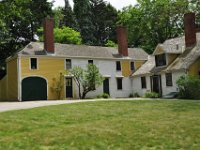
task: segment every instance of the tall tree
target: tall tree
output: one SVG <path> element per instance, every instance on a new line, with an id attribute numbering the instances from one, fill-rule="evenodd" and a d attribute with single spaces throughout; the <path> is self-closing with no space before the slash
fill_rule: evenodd
<path id="1" fill-rule="evenodd" d="M 92 12 L 92 21 L 95 27 L 95 30 L 94 35 L 96 40 L 95 45 L 105 45 L 105 43 L 109 40 L 115 41 L 116 43 L 116 29 L 117 15 L 117 11 L 109 2 L 108 4 L 102 0 L 90 0 L 91 4 Z"/>
<path id="2" fill-rule="evenodd" d="M 89 0 L 74 0 L 74 13 L 76 17 L 77 22 L 79 27 L 80 32 L 83 39 L 83 43 L 90 45 L 93 45 L 96 40 L 94 35 L 95 29 L 92 20 L 92 15 L 91 6 Z"/>
<path id="3" fill-rule="evenodd" d="M 6 29 L 2 32 L 6 33 L 7 37 L 3 39 L 3 42 L 1 42 L 0 47 L 1 65 L 0 63 L 1 67 L 4 63 L 6 58 L 11 55 L 17 50 L 21 47 L 25 45 L 29 42 L 34 40 L 34 38 L 37 28 L 39 28 L 40 27 L 45 16 L 53 14 L 52 13 L 52 9 L 51 11 L 52 3 L 47 2 L 47 0 L 41 0 L 39 3 L 38 0 L 14 0 L 16 1 L 10 0 L 2 0 L 0 3 L 0 18 L 1 22 L 0 28 L 4 27 L 2 28 Z"/>
<path id="4" fill-rule="evenodd" d="M 148 53 L 152 53 L 154 50 L 156 45 L 165 41 L 166 39 L 176 37 L 184 32 L 183 31 L 183 14 L 189 11 L 189 2 L 186 0 L 138 0 L 138 5 L 131 7 L 124 8 L 122 12 L 120 12 L 119 17 L 119 22 L 117 23 L 122 24 L 128 26 L 129 30 L 129 44 L 130 46 L 139 47 L 137 46 L 144 48 Z"/>
<path id="5" fill-rule="evenodd" d="M 65 0 L 65 5 L 62 11 L 63 11 L 64 18 L 63 19 L 63 23 L 61 23 L 65 26 L 71 27 L 72 28 L 77 29 L 77 25 L 76 20 L 74 14 L 74 12 L 73 12 L 68 0 Z"/>

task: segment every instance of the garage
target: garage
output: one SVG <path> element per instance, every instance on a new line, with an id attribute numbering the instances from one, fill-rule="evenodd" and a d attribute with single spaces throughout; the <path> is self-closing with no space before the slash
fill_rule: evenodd
<path id="1" fill-rule="evenodd" d="M 22 80 L 22 101 L 26 101 L 39 100 L 47 100 L 47 83 L 45 79 L 40 77 L 28 77 Z"/>

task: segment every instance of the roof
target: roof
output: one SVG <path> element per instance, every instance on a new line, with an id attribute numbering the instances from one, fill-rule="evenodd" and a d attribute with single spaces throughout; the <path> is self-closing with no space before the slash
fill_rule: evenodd
<path id="1" fill-rule="evenodd" d="M 181 37 L 174 38 L 166 40 L 163 44 L 157 44 L 159 45 L 155 48 L 158 49 L 156 48 L 161 48 L 165 53 L 180 54 L 184 52 L 186 50 L 185 45 L 185 36 L 181 36 Z M 198 33 L 196 34 L 197 40 L 198 41 L 200 41 L 200 33 Z M 153 54 L 155 54 L 156 50 L 155 50 Z"/>
<path id="2" fill-rule="evenodd" d="M 172 63 L 164 70 L 166 71 L 172 71 L 176 70 L 187 69 L 198 59 L 200 59 L 200 41 L 199 41 L 196 46 L 192 49 L 188 49 L 183 52 L 183 54 L 182 54 Z M 200 66 L 199 67 L 200 69 Z"/>
<path id="3" fill-rule="evenodd" d="M 108 59 L 121 58 L 123 57 L 119 55 L 118 52 L 117 48 L 109 47 L 92 46 L 80 45 L 63 44 L 55 43 L 55 54 L 49 54 L 45 51 L 43 47 L 44 47 L 42 42 L 31 42 L 23 49 L 16 54 L 18 54 L 24 56 L 40 56 L 40 55 L 60 57 L 74 57 L 93 58 L 103 58 Z M 148 55 L 143 49 L 137 48 L 128 48 L 129 56 L 128 58 L 135 60 L 147 60 Z"/>
<path id="4" fill-rule="evenodd" d="M 155 67 L 155 56 L 151 56 L 149 57 L 147 62 L 134 73 L 133 76 L 137 76 L 147 74 L 152 74 L 162 72 L 170 72 L 175 71 L 188 69 L 197 59 L 200 59 L 200 33 L 198 33 L 199 38 L 195 47 L 188 49 L 184 50 L 169 66 L 159 67 Z M 184 38 L 177 38 L 176 37 L 174 41 L 176 41 L 180 40 L 181 41 L 178 42 L 183 43 L 184 40 L 185 42 Z M 171 40 L 166 40 L 168 41 L 164 42 L 165 44 L 168 43 L 173 43 L 173 41 L 171 38 Z M 171 44 L 169 47 L 172 46 Z M 181 40 L 179 39 L 182 39 L 182 42 Z M 176 54 L 175 52 L 174 54 Z"/>
<path id="5" fill-rule="evenodd" d="M 151 70 L 154 68 L 155 64 L 155 56 L 151 55 L 148 57 L 148 59 L 137 71 L 132 74 L 132 76 L 138 76 L 146 74 L 151 74 Z"/>

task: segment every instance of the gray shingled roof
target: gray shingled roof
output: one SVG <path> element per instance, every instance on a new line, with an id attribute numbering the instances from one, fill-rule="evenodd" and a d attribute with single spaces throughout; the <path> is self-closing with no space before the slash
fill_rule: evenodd
<path id="1" fill-rule="evenodd" d="M 185 52 L 185 36 L 180 36 L 182 37 L 179 37 L 171 39 L 166 40 L 163 44 L 158 44 L 157 48 L 158 47 L 159 47 L 163 49 L 165 53 L 179 54 L 183 53 L 184 50 Z M 198 42 L 200 39 L 200 33 L 198 33 L 196 34 L 197 40 Z M 155 54 L 155 51 L 154 52 Z"/>
<path id="2" fill-rule="evenodd" d="M 188 69 L 190 66 L 191 65 L 198 59 L 200 59 L 200 41 L 199 41 L 196 46 L 192 49 L 185 50 L 174 62 L 167 67 L 168 68 L 163 71 L 171 71 L 184 69 Z M 200 70 L 200 65 L 199 68 Z"/>
<path id="3" fill-rule="evenodd" d="M 193 48 L 191 49 L 187 49 L 182 52 L 181 53 L 169 66 L 165 67 L 160 67 L 156 68 L 155 65 L 155 57 L 153 56 L 149 57 L 147 62 L 133 74 L 133 76 L 137 76 L 141 75 L 157 73 L 161 72 L 165 72 L 181 70 L 187 69 L 198 59 L 200 59 L 200 33 L 197 33 L 198 37 L 197 45 Z M 184 40 L 185 42 L 184 38 L 174 38 L 175 42 L 173 42 L 173 39 L 169 40 L 166 41 L 165 44 L 168 43 L 175 43 L 178 41 L 181 43 L 185 43 Z M 170 45 L 169 47 L 172 46 L 174 45 Z M 182 42 L 181 41 L 180 39 L 182 39 Z M 199 67 L 200 69 L 200 66 Z"/>
<path id="4" fill-rule="evenodd" d="M 155 56 L 151 55 L 148 57 L 148 59 L 137 71 L 132 74 L 132 76 L 138 76 L 146 74 L 151 74 L 151 70 L 155 67 Z"/>
<path id="5" fill-rule="evenodd" d="M 44 43 L 38 42 L 31 42 L 31 43 L 27 45 L 24 49 L 17 53 L 20 55 L 29 55 L 31 56 L 36 55 L 34 56 L 41 55 L 46 55 L 65 57 L 76 57 L 95 58 L 105 58 L 109 59 L 114 58 L 122 58 L 118 53 L 118 52 L 117 48 L 107 47 L 93 46 L 79 45 L 63 44 L 55 43 L 55 53 L 54 55 L 46 53 L 46 51 L 44 51 L 43 44 Z M 128 50 L 129 54 L 129 58 L 135 60 L 147 60 L 148 55 L 143 49 L 137 48 L 129 48 Z"/>

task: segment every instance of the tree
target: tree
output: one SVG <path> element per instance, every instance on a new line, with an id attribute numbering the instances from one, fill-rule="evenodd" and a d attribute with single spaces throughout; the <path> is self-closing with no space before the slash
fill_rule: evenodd
<path id="1" fill-rule="evenodd" d="M 46 0 L 41 0 L 39 3 L 38 0 L 4 0 L 0 1 L 0 33 L 1 42 L 0 43 L 0 68 L 5 68 L 5 59 L 14 53 L 29 42 L 35 40 L 35 36 L 36 30 L 40 27 L 45 16 L 53 14 L 52 13 L 52 9 L 51 11 L 52 4 Z"/>
<path id="2" fill-rule="evenodd" d="M 74 14 L 75 14 L 78 25 L 79 30 L 81 34 L 83 41 L 83 43 L 89 45 L 93 45 L 96 40 L 94 35 L 95 29 L 92 20 L 92 15 L 91 6 L 89 0 L 74 0 Z"/>
<path id="3" fill-rule="evenodd" d="M 65 0 L 65 5 L 63 9 L 62 10 L 63 16 L 64 16 L 63 20 L 62 25 L 67 26 L 71 28 L 78 29 L 77 26 L 76 20 L 75 17 L 74 12 L 73 12 L 68 0 Z"/>
<path id="4" fill-rule="evenodd" d="M 85 70 L 78 66 L 73 68 L 69 71 L 70 74 L 74 76 L 75 84 L 76 82 L 79 92 L 79 98 L 84 99 L 86 97 L 87 93 L 91 91 L 95 91 L 97 87 L 101 85 L 103 81 L 103 78 L 99 71 L 99 70 L 96 66 L 92 64 L 88 64 L 87 69 Z"/>
<path id="5" fill-rule="evenodd" d="M 95 29 L 94 35 L 96 40 L 97 41 L 93 44 L 103 46 L 108 41 L 106 40 L 111 40 L 115 42 L 117 41 L 116 38 L 116 29 L 117 15 L 117 11 L 112 5 L 108 3 L 108 4 L 102 0 L 90 0 L 92 12 L 92 21 L 94 25 Z"/>
<path id="6" fill-rule="evenodd" d="M 162 43 L 167 39 L 176 37 L 183 34 L 183 14 L 189 11 L 189 7 L 190 3 L 186 0 L 152 0 L 138 0 L 138 4 L 136 6 L 132 7 L 127 7 L 122 10 L 123 11 L 119 13 L 119 19 L 118 24 L 122 24 L 128 27 L 129 38 L 128 36 L 129 42 L 129 46 L 134 47 L 141 47 L 145 49 L 148 53 L 152 53 L 154 51 L 155 47 L 158 43 Z"/>
<path id="7" fill-rule="evenodd" d="M 55 42 L 59 43 L 68 44 L 73 44 L 80 45 L 82 42 L 82 40 L 79 32 L 76 31 L 71 28 L 67 27 L 62 27 L 64 28 L 54 28 L 54 32 Z M 43 38 L 43 28 L 39 28 L 37 33 L 38 33 L 40 40 L 40 41 L 44 41 Z"/>
<path id="8" fill-rule="evenodd" d="M 64 19 L 63 8 L 62 7 L 58 7 L 54 9 L 53 12 L 53 17 L 54 15 L 53 19 L 54 17 L 54 23 L 55 27 L 60 28 L 64 25 L 62 25 L 63 23 L 63 17 Z"/>
<path id="9" fill-rule="evenodd" d="M 61 93 L 63 89 L 64 85 L 64 77 L 62 72 L 61 72 L 58 77 L 55 77 L 52 79 L 53 81 L 51 88 L 52 91 L 55 92 L 55 93 L 57 97 L 57 99 L 59 99 L 60 101 L 61 97 Z"/>

